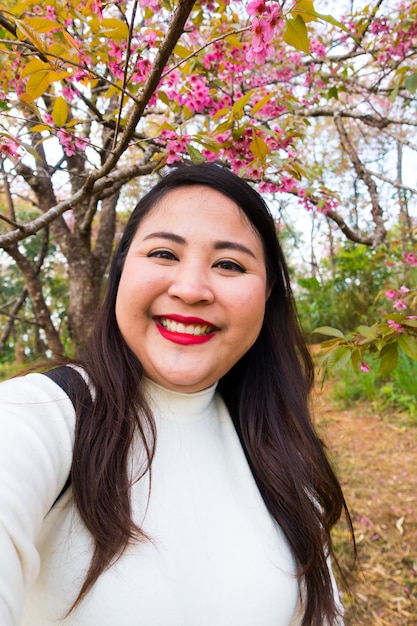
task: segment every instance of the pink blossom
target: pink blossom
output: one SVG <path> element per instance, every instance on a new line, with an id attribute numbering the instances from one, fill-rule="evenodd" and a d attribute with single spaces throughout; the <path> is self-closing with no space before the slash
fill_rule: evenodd
<path id="1" fill-rule="evenodd" d="M 391 301 L 397 296 L 397 291 L 395 290 L 387 290 L 384 295 L 385 295 L 386 298 Z"/>
<path id="2" fill-rule="evenodd" d="M 370 371 L 370 367 L 363 361 L 362 361 L 360 366 L 360 370 L 365 373 L 368 373 Z"/>
<path id="3" fill-rule="evenodd" d="M 264 0 L 254 0 L 250 2 L 249 3 L 246 9 L 246 10 L 249 15 L 258 15 L 263 14 L 266 10 L 266 1 Z"/>
<path id="4" fill-rule="evenodd" d="M 322 43 L 317 40 L 314 40 L 310 41 L 310 52 L 315 54 L 318 57 L 323 58 L 326 54 L 326 48 Z"/>
<path id="5" fill-rule="evenodd" d="M 67 86 L 62 88 L 62 95 L 68 102 L 72 102 L 74 99 L 74 93 L 73 89 L 69 86 Z"/>
<path id="6" fill-rule="evenodd" d="M 268 57 L 274 53 L 274 48 L 269 44 L 265 44 L 257 46 L 258 47 L 253 46 L 248 50 L 246 59 L 247 58 L 248 61 L 252 61 L 259 65 L 262 65 Z"/>
<path id="7" fill-rule="evenodd" d="M 296 190 L 297 188 L 297 184 L 295 180 L 291 177 L 289 177 L 283 176 L 280 183 L 279 188 L 280 192 L 292 192 Z"/>
<path id="8" fill-rule="evenodd" d="M 121 63 L 123 59 L 123 52 L 121 47 L 115 42 L 111 40 L 109 40 L 107 44 L 108 51 L 108 55 L 116 58 L 117 63 Z"/>
<path id="9" fill-rule="evenodd" d="M 216 161 L 219 157 L 219 155 L 218 154 L 207 149 L 203 149 L 202 152 L 202 154 L 206 160 L 206 161 L 211 162 L 212 162 Z"/>
<path id="10" fill-rule="evenodd" d="M 157 39 L 157 34 L 155 31 L 151 30 L 144 36 L 144 40 L 150 47 L 154 46 Z"/>
<path id="11" fill-rule="evenodd" d="M 254 17 L 252 20 L 252 46 L 256 48 L 263 46 L 271 41 L 273 36 L 273 29 L 271 25 L 270 21 L 265 18 L 261 17 L 261 18 Z"/>
<path id="12" fill-rule="evenodd" d="M 400 290 L 400 293 L 404 294 L 409 293 L 410 289 L 407 287 L 403 285 L 402 287 L 401 285 L 399 292 Z"/>
<path id="13" fill-rule="evenodd" d="M 49 5 L 46 6 L 45 15 L 46 19 L 56 19 L 56 14 L 55 9 L 53 6 Z"/>
<path id="14" fill-rule="evenodd" d="M 13 159 L 18 159 L 22 156 L 20 152 L 20 145 L 15 141 L 11 138 L 7 137 L 0 137 L 0 153 L 7 157 L 11 157 Z"/>
<path id="15" fill-rule="evenodd" d="M 394 330 L 399 334 L 403 332 L 403 329 L 401 325 L 393 320 L 387 320 L 387 323 L 390 328 Z"/>
<path id="16" fill-rule="evenodd" d="M 404 299 L 402 298 L 398 298 L 394 304 L 395 305 L 393 305 L 396 310 L 405 310 L 407 307 L 407 305 Z"/>
<path id="17" fill-rule="evenodd" d="M 151 63 L 148 59 L 139 59 L 135 66 L 135 72 L 132 77 L 132 82 L 135 83 L 143 82 L 149 74 Z"/>
<path id="18" fill-rule="evenodd" d="M 72 156 L 76 154 L 76 149 L 81 149 L 85 150 L 87 143 L 85 139 L 81 137 L 77 137 L 67 132 L 66 130 L 61 129 L 57 131 L 57 135 L 60 141 L 63 150 L 66 156 Z"/>
<path id="19" fill-rule="evenodd" d="M 155 12 L 159 10 L 159 0 L 140 0 L 140 5 L 143 7 L 141 8 L 145 8 L 149 7 L 153 12 Z"/>
<path id="20" fill-rule="evenodd" d="M 96 14 L 98 16 L 99 20 L 103 20 L 103 5 L 102 0 L 94 0 L 90 5 L 90 9 L 92 13 Z"/>
<path id="21" fill-rule="evenodd" d="M 405 263 L 412 266 L 413 267 L 417 267 L 417 256 L 415 253 L 411 252 L 409 253 L 403 253 L 403 259 Z"/>

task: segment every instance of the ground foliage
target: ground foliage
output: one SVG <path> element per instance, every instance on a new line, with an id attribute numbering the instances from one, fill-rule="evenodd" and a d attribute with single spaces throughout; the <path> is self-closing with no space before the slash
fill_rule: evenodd
<path id="1" fill-rule="evenodd" d="M 344 409 L 332 400 L 332 382 L 327 382 L 325 387 L 318 390 L 316 398 L 316 415 L 319 432 L 324 440 L 341 479 L 354 524 L 359 557 L 358 568 L 350 579 L 352 594 L 345 594 L 343 601 L 346 608 L 346 626 L 412 626 L 417 624 L 417 428 L 409 426 L 409 417 L 403 413 L 387 412 L 383 414 L 375 413 L 368 403 L 358 402 L 349 409 Z M 334 532 L 337 554 L 346 569 L 350 564 L 350 548 L 347 528 L 341 523 Z"/>

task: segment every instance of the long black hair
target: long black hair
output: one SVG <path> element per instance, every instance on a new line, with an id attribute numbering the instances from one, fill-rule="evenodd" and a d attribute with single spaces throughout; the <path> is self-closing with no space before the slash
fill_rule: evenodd
<path id="1" fill-rule="evenodd" d="M 295 557 L 302 590 L 303 626 L 318 626 L 335 623 L 337 611 L 327 559 L 332 550 L 330 531 L 346 507 L 341 488 L 312 425 L 309 408 L 309 395 L 313 382 L 313 365 L 299 326 L 286 263 L 277 236 L 275 222 L 262 197 L 246 182 L 221 165 L 205 163 L 178 167 L 163 178 L 140 201 L 132 213 L 112 260 L 106 293 L 88 344 L 80 361 L 97 389 L 89 420 L 77 420 L 72 475 L 74 497 L 81 516 L 93 536 L 95 548 L 89 571 L 73 607 L 86 595 L 101 573 L 121 555 L 129 542 L 148 539 L 132 519 L 129 495 L 131 482 L 127 467 L 128 454 L 135 432 L 139 434 L 148 457 L 144 473 L 150 469 L 157 435 L 152 415 L 146 404 L 140 384 L 144 374 L 141 364 L 122 338 L 115 317 L 116 297 L 125 258 L 141 220 L 172 190 L 189 185 L 205 185 L 227 196 L 241 209 L 260 236 L 263 244 L 269 292 L 262 330 L 253 346 L 219 382 L 218 387 L 230 412 L 249 464 L 268 510 L 283 530 Z"/>

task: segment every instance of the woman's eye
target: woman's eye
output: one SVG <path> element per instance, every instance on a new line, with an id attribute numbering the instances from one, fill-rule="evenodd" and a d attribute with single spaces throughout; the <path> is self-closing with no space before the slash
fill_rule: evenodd
<path id="1" fill-rule="evenodd" d="M 156 258 L 168 260 L 177 260 L 177 258 L 174 253 L 169 250 L 163 249 L 159 249 L 149 252 L 147 255 L 148 258 Z"/>
<path id="2" fill-rule="evenodd" d="M 234 261 L 226 259 L 220 261 L 218 261 L 215 266 L 219 268 L 219 269 L 236 272 L 243 273 L 245 272 L 245 270 L 241 265 Z"/>

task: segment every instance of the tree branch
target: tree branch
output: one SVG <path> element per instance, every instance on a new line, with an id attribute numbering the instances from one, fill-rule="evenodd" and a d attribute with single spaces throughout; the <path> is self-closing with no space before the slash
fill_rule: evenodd
<path id="1" fill-rule="evenodd" d="M 356 173 L 357 177 L 363 181 L 367 188 L 370 196 L 371 204 L 371 211 L 375 227 L 373 238 L 373 245 L 375 247 L 383 241 L 386 235 L 386 232 L 383 219 L 383 212 L 379 202 L 378 190 L 372 177 L 361 161 L 348 136 L 340 116 L 336 114 L 334 118 L 335 125 L 339 134 L 341 144 L 343 149 L 349 157 Z"/>

